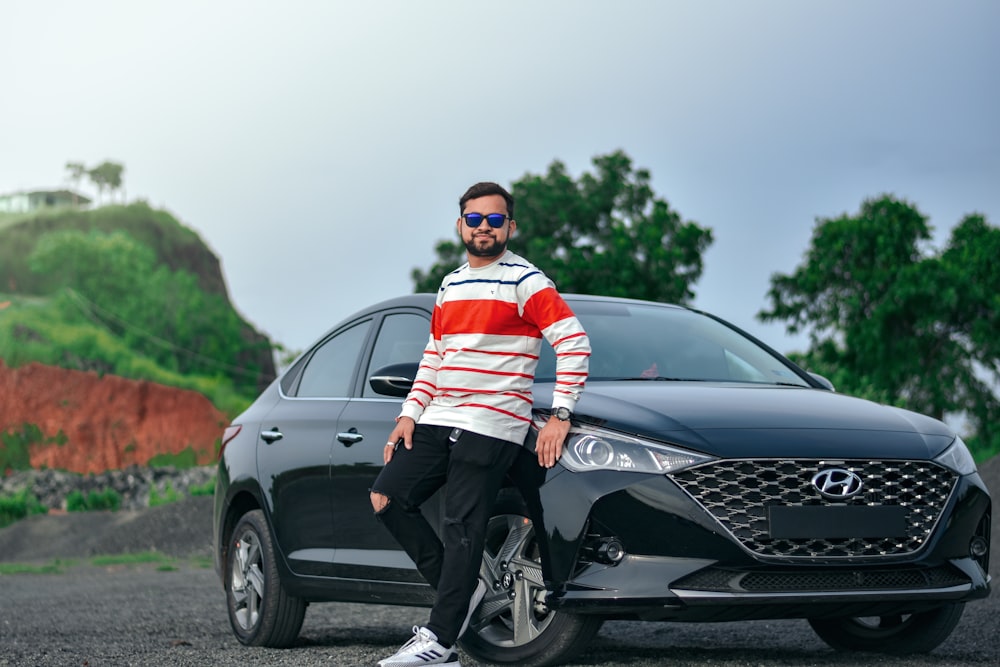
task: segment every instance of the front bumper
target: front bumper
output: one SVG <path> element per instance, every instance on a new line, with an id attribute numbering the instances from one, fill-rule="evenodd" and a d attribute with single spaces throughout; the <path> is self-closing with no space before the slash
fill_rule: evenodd
<path id="1" fill-rule="evenodd" d="M 675 482 L 664 476 L 600 471 L 580 474 L 552 471 L 538 490 L 540 515 L 535 524 L 545 532 L 549 549 L 546 577 L 550 583 L 549 607 L 575 613 L 599 614 L 611 618 L 626 618 L 703 621 L 913 613 L 945 604 L 983 598 L 989 594 L 988 554 L 970 554 L 970 543 L 977 535 L 989 543 L 990 498 L 978 474 L 958 478 L 943 504 L 940 519 L 917 551 L 903 555 L 800 558 L 764 556 L 752 550 Z M 624 555 L 618 562 L 601 562 L 593 545 L 612 539 L 623 547 Z"/>
<path id="2" fill-rule="evenodd" d="M 594 614 L 621 619 L 689 621 L 728 621 L 773 618 L 814 618 L 853 615 L 859 616 L 912 613 L 954 602 L 963 602 L 986 597 L 989 592 L 989 579 L 972 559 L 957 560 L 935 568 L 823 568 L 804 572 L 788 568 L 765 568 L 753 570 L 721 569 L 712 561 L 636 555 L 627 555 L 616 565 L 589 565 L 562 588 L 549 596 L 547 602 L 552 608 L 573 613 Z M 833 582 L 827 587 L 797 588 L 759 587 L 755 590 L 740 587 L 747 578 L 785 582 L 808 579 Z M 840 585 L 836 582 L 859 581 L 872 580 L 870 587 Z M 897 585 L 879 587 L 876 582 L 894 581 Z"/>

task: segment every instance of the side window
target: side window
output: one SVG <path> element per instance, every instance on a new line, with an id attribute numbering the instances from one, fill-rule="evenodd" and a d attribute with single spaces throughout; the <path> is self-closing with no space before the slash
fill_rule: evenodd
<path id="1" fill-rule="evenodd" d="M 351 392 L 351 385 L 358 360 L 371 325 L 370 320 L 356 325 L 335 335 L 323 343 L 311 356 L 303 371 L 297 394 L 298 397 L 348 397 Z"/>
<path id="2" fill-rule="evenodd" d="M 376 371 L 389 364 L 412 362 L 419 362 L 429 339 L 430 323 L 427 318 L 413 313 L 397 313 L 386 316 L 383 320 L 366 374 L 362 397 L 381 397 L 370 386 L 366 380 Z"/>

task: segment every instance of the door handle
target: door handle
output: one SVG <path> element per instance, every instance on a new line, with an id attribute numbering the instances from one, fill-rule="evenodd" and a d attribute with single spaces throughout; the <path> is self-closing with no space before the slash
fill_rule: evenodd
<path id="1" fill-rule="evenodd" d="M 337 434 L 337 438 L 344 446 L 349 447 L 363 440 L 364 436 L 358 432 L 356 428 L 352 427 L 346 432 L 341 432 Z"/>
<path id="2" fill-rule="evenodd" d="M 268 445 L 283 438 L 283 434 L 278 430 L 278 427 L 274 427 L 268 431 L 261 431 L 260 436 Z"/>

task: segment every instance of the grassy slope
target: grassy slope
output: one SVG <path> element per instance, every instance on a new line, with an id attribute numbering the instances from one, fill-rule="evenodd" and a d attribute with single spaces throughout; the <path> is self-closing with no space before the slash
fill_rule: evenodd
<path id="1" fill-rule="evenodd" d="M 45 278 L 32 272 L 26 260 L 40 237 L 52 231 L 73 229 L 110 232 L 124 228 L 135 239 L 154 249 L 159 260 L 175 270 L 185 270 L 197 276 L 199 286 L 205 291 L 228 298 L 218 261 L 195 232 L 185 227 L 166 211 L 153 209 L 143 202 L 133 204 L 108 206 L 92 210 L 59 209 L 32 214 L 0 214 L 0 304 L 10 300 L 10 305 L 0 310 L 0 358 L 11 368 L 33 361 L 73 369 L 92 370 L 199 391 L 209 397 L 218 408 L 227 414 L 234 415 L 246 407 L 253 396 L 240 394 L 225 379 L 182 375 L 159 366 L 153 361 L 134 352 L 100 323 L 92 320 L 83 308 L 65 295 L 49 296 Z"/>

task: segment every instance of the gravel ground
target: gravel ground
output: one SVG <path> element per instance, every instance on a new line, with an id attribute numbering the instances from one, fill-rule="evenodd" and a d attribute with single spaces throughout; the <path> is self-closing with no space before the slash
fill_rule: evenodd
<path id="1" fill-rule="evenodd" d="M 325 604 L 311 605 L 297 646 L 286 650 L 247 648 L 235 641 L 227 622 L 223 590 L 211 564 L 211 498 L 196 498 L 141 511 L 35 516 L 0 531 L 0 562 L 49 563 L 56 559 L 75 559 L 58 574 L 0 574 L 0 666 L 205 665 L 216 667 L 258 665 L 372 665 L 408 638 L 410 625 L 424 622 L 428 610 L 377 605 Z M 795 666 L 889 665 L 895 667 L 953 667 L 1000 664 L 1000 597 L 994 596 L 968 605 L 961 623 L 949 639 L 930 656 L 895 658 L 866 654 L 843 656 L 828 649 L 802 621 L 768 621 L 710 624 L 607 622 L 578 664 L 608 667 L 645 667 L 654 665 Z M 153 551 L 175 557 L 175 566 L 165 569 L 158 565 L 98 566 L 87 560 L 90 555 Z M 979 467 L 990 489 L 1000 489 L 1000 457 Z M 992 572 L 995 576 L 1000 565 L 1000 530 L 994 528 Z M 474 667 L 478 664 L 463 656 L 463 665 Z"/>
<path id="2" fill-rule="evenodd" d="M 175 570 L 162 571 L 153 565 L 99 567 L 88 564 L 74 565 L 61 574 L 21 574 L 0 576 L 0 666 L 136 666 L 181 666 L 246 667 L 250 665 L 345 666 L 374 664 L 408 638 L 410 625 L 426 620 L 427 610 L 376 605 L 320 604 L 311 606 L 297 646 L 282 650 L 243 647 L 234 639 L 226 619 L 223 591 L 212 569 L 182 561 Z M 716 667 L 881 665 L 895 667 L 964 667 L 1000 664 L 1000 606 L 995 597 L 969 605 L 962 622 L 950 639 L 929 656 L 893 658 L 869 654 L 843 655 L 831 651 L 814 636 L 804 621 L 770 621 L 712 624 L 607 622 L 577 666 L 632 667 L 711 665 Z M 463 666 L 476 667 L 480 664 L 463 657 Z"/>
<path id="3" fill-rule="evenodd" d="M 211 556 L 213 498 L 208 495 L 141 510 L 76 512 L 64 514 L 33 515 L 0 531 L 0 562 L 35 563 L 59 559 L 83 559 L 97 555 L 111 555 L 152 551 L 176 557 Z"/>

